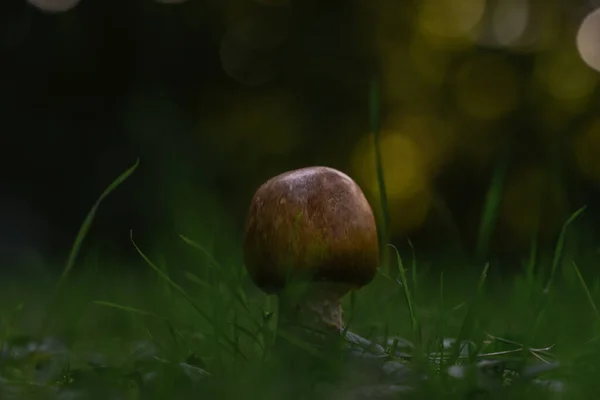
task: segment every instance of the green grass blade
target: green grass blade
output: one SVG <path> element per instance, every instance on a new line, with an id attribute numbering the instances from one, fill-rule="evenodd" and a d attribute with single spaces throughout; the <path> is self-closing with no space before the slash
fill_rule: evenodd
<path id="1" fill-rule="evenodd" d="M 559 264 L 562 258 L 565 242 L 567 229 L 585 210 L 587 206 L 583 206 L 573 213 L 563 225 L 558 239 L 552 263 L 550 275 L 546 286 L 544 291 L 547 295 L 550 290 L 553 283 L 554 277 Z"/>
<path id="2" fill-rule="evenodd" d="M 474 295 L 469 302 L 467 312 L 461 326 L 455 343 L 452 349 L 450 359 L 454 362 L 459 358 L 461 351 L 461 345 L 464 340 L 474 337 L 475 321 L 475 307 L 483 291 L 483 287 L 487 278 L 487 273 L 490 265 L 486 263 L 482 272 Z"/>
<path id="3" fill-rule="evenodd" d="M 224 270 L 219 262 L 201 245 L 181 234 L 179 236 L 186 244 L 199 251 L 208 258 L 209 264 L 222 274 Z M 250 314 L 250 310 L 244 293 L 239 289 L 239 285 L 231 281 L 231 279 L 227 279 L 224 283 L 230 292 L 245 310 Z M 191 280 L 195 282 L 204 285 L 196 276 L 189 272 L 186 272 L 186 276 Z M 258 322 L 253 321 L 258 327 Z"/>
<path id="4" fill-rule="evenodd" d="M 526 280 L 530 288 L 534 281 L 535 275 L 534 273 L 537 262 L 538 252 L 538 234 L 536 229 L 532 234 L 530 242 L 531 244 L 528 261 L 526 267 Z"/>
<path id="5" fill-rule="evenodd" d="M 157 318 L 165 320 L 168 319 L 167 317 L 151 312 L 143 310 L 128 306 L 122 305 L 115 303 L 106 301 L 96 300 L 91 303 L 102 306 L 120 310 L 126 312 L 136 314 L 147 316 L 157 317 Z"/>
<path id="6" fill-rule="evenodd" d="M 134 173 L 139 164 L 139 158 L 134 164 L 114 180 L 104 191 L 97 200 L 87 215 L 78 232 L 68 257 L 67 262 L 64 268 L 56 288 L 57 293 L 61 289 L 69 275 L 73 267 L 80 250 L 82 243 L 90 229 L 97 211 L 100 205 L 104 199 Z"/>
<path id="7" fill-rule="evenodd" d="M 573 260 L 572 264 L 577 275 L 588 300 L 597 318 L 600 320 L 600 313 L 594 301 L 590 291 L 576 263 Z"/>
<path id="8" fill-rule="evenodd" d="M 404 296 L 409 309 L 409 313 L 411 320 L 411 326 L 414 336 L 415 343 L 420 344 L 421 342 L 420 327 L 417 315 L 413 297 L 412 297 L 406 276 L 406 272 L 400 255 L 398 250 L 394 245 L 389 244 L 387 245 L 394 250 L 396 255 L 397 265 L 398 268 Z"/>
<path id="9" fill-rule="evenodd" d="M 222 331 L 209 315 L 200 308 L 191 298 L 183 288 L 176 283 L 151 261 L 141 250 L 134 241 L 132 231 L 130 231 L 130 240 L 138 253 L 144 260 L 158 275 L 172 286 L 196 311 L 215 331 L 217 342 L 220 343 L 219 338 L 222 338 L 231 348 L 236 354 L 237 353 L 247 361 L 248 361 L 247 357 L 240 350 L 235 347 L 235 343 Z"/>
<path id="10" fill-rule="evenodd" d="M 195 249 L 201 252 L 204 256 L 208 258 L 209 262 L 209 264 L 218 270 L 222 269 L 220 264 L 209 251 L 208 251 L 202 246 L 196 242 L 189 238 L 181 234 L 179 234 L 179 236 L 186 244 Z"/>
<path id="11" fill-rule="evenodd" d="M 369 107 L 370 129 L 373 134 L 374 138 L 375 165 L 380 199 L 380 204 L 382 216 L 380 231 L 380 247 L 383 248 L 389 241 L 389 235 L 390 219 L 386 185 L 385 183 L 381 151 L 380 107 L 380 86 L 377 80 L 374 78 L 370 85 L 369 98 Z M 387 262 L 387 257 L 384 257 L 384 263 Z M 392 266 L 387 266 L 390 270 Z"/>
<path id="12" fill-rule="evenodd" d="M 502 200 L 502 196 L 505 178 L 508 166 L 508 157 L 505 156 L 497 165 L 494 172 L 486 194 L 478 235 L 476 251 L 476 258 L 478 262 L 483 262 L 488 254 L 491 237 L 495 228 L 498 215 L 498 211 Z"/>
<path id="13" fill-rule="evenodd" d="M 409 238 L 408 243 L 409 244 L 411 251 L 411 275 L 413 287 L 413 291 L 412 295 L 415 300 L 417 296 L 417 287 L 418 283 L 417 274 L 417 267 L 416 252 L 413 244 L 411 240 Z"/>
<path id="14" fill-rule="evenodd" d="M 447 319 L 445 310 L 444 279 L 444 272 L 442 271 L 440 275 L 440 311 L 439 330 L 438 334 L 439 338 L 438 346 L 439 358 L 439 369 L 440 371 L 444 370 L 445 362 L 444 364 L 445 356 L 445 351 L 444 340 L 446 332 L 446 319 Z M 445 374 L 442 375 L 445 376 Z"/>

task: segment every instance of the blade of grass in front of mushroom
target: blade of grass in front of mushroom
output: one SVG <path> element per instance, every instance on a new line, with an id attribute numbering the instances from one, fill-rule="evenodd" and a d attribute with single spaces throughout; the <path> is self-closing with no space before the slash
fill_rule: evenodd
<path id="1" fill-rule="evenodd" d="M 382 159 L 381 150 L 380 113 L 380 85 L 377 79 L 373 79 L 370 85 L 369 102 L 370 129 L 373 134 L 374 140 L 374 147 L 377 178 L 382 218 L 378 227 L 379 233 L 380 247 L 382 254 L 382 264 L 384 271 L 391 274 L 392 268 L 388 254 L 385 250 L 390 238 L 390 219 L 386 185 L 385 183 Z"/>
<path id="2" fill-rule="evenodd" d="M 467 311 L 460 328 L 458 335 L 450 353 L 449 363 L 452 364 L 456 362 L 460 356 L 462 349 L 463 341 L 475 336 L 475 306 L 480 298 L 487 276 L 487 272 L 489 267 L 489 263 L 486 263 L 481 274 L 475 293 L 467 304 Z"/>
<path id="3" fill-rule="evenodd" d="M 262 353 L 265 349 L 264 344 L 259 340 L 260 331 L 252 332 L 239 323 L 235 318 L 229 321 L 235 328 L 238 332 L 236 333 L 242 333 L 250 339 L 252 340 L 252 343 L 257 345 Z M 237 314 L 234 310 L 234 315 L 237 319 Z"/>
<path id="4" fill-rule="evenodd" d="M 242 353 L 240 349 L 236 348 L 233 342 L 219 327 L 212 318 L 197 305 L 191 298 L 184 289 L 173 281 L 145 255 L 137 245 L 133 239 L 132 231 L 130 231 L 130 240 L 138 253 L 144 260 L 158 275 L 172 286 L 194 309 L 214 330 L 215 341 L 225 349 L 229 351 L 233 351 L 234 355 L 236 353 L 247 361 L 247 357 Z M 222 338 L 231 348 L 224 346 L 220 339 Z"/>
<path id="5" fill-rule="evenodd" d="M 202 246 L 196 242 L 180 234 L 179 236 L 186 244 L 199 251 L 208 258 L 209 264 L 213 266 L 216 270 L 220 272 L 220 276 L 222 276 L 224 269 L 216 259 Z M 224 282 L 233 296 L 248 313 L 251 314 L 247 301 L 246 296 L 240 288 L 241 286 L 235 282 L 230 279 L 224 279 Z M 254 320 L 253 320 L 253 321 L 257 327 L 261 324 Z"/>
<path id="6" fill-rule="evenodd" d="M 256 329 L 256 333 L 252 333 L 248 330 L 241 326 L 237 326 L 237 329 L 244 333 L 251 338 L 258 344 L 261 349 L 264 349 L 264 345 L 259 341 L 258 336 L 262 330 L 262 325 L 252 317 L 252 313 L 247 304 L 244 300 L 245 296 L 243 298 L 236 296 L 237 292 L 232 292 L 234 296 L 234 300 L 237 300 L 244 308 L 247 312 L 247 316 Z M 195 284 L 196 284 L 209 291 L 211 291 L 214 289 L 211 285 L 204 281 L 195 274 L 189 271 L 184 271 L 184 276 L 190 281 Z M 240 292 L 243 294 L 240 288 Z"/>
<path id="7" fill-rule="evenodd" d="M 240 282 L 233 282 L 234 277 L 230 276 L 220 280 L 224 282 L 229 291 L 246 312 L 248 317 L 255 327 L 258 333 L 254 334 L 238 325 L 237 322 L 233 322 L 236 329 L 250 337 L 260 348 L 264 350 L 264 347 L 258 338 L 258 335 L 261 331 L 262 325 L 252 317 L 252 313 L 248 305 L 247 299 L 244 292 L 242 291 Z M 199 251 L 208 258 L 209 266 L 213 268 L 218 272 L 217 276 L 222 277 L 224 274 L 224 269 L 221 265 L 208 250 L 193 240 L 181 234 L 179 236 L 186 244 Z M 199 285 L 207 289 L 212 290 L 211 285 L 201 279 L 195 274 L 189 271 L 185 271 L 184 273 L 187 279 L 194 283 Z M 240 281 L 244 275 L 241 275 L 235 275 Z"/>

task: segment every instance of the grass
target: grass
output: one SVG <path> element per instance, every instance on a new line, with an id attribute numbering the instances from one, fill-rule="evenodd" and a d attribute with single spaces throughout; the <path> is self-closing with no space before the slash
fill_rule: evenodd
<path id="1" fill-rule="evenodd" d="M 314 398 L 312 381 L 331 379 L 331 369 L 344 384 L 357 381 L 345 364 L 309 344 L 278 331 L 273 300 L 254 289 L 242 267 L 223 265 L 193 239 L 181 235 L 182 244 L 198 251 L 198 270 L 168 272 L 149 259 L 131 235 L 132 244 L 148 266 L 148 274 L 83 272 L 71 277 L 80 245 L 91 225 L 100 201 L 134 172 L 137 163 L 107 188 L 84 222 L 57 286 L 52 290 L 29 283 L 1 293 L 3 317 L 0 334 L 0 398 L 97 398 L 156 399 L 172 396 L 183 399 L 205 395 L 209 398 Z M 595 391 L 600 345 L 597 332 L 600 319 L 596 303 L 600 295 L 598 280 L 590 286 L 575 263 L 562 265 L 564 241 L 571 223 L 584 212 L 581 208 L 564 225 L 550 266 L 527 266 L 508 287 L 487 281 L 487 263 L 478 275 L 466 273 L 456 276 L 456 267 L 442 265 L 439 277 L 422 275 L 413 250 L 410 268 L 405 268 L 401 255 L 396 251 L 397 274 L 381 273 L 369 286 L 345 299 L 346 319 L 351 330 L 370 340 L 370 351 L 391 362 L 409 366 L 428 377 L 427 381 L 400 381 L 413 389 L 401 398 L 460 398 L 484 391 L 494 397 L 549 397 L 535 382 L 538 376 L 564 385 L 564 398 L 588 398 Z M 316 361 L 308 372 L 291 368 L 295 361 L 279 364 L 272 350 L 277 333 Z M 318 387 L 324 397 L 348 398 L 370 388 L 368 394 L 394 386 L 382 376 L 371 379 L 370 385 L 383 381 L 383 386 L 336 387 L 337 395 L 326 383 Z M 577 283 L 554 282 L 558 268 L 572 268 Z M 494 221 L 497 207 L 484 207 L 484 225 Z M 499 191 L 491 189 L 487 204 L 498 204 Z M 485 233 L 479 248 L 487 248 Z M 482 225 L 481 232 L 489 232 L 491 227 Z"/>
<path id="2" fill-rule="evenodd" d="M 237 398 L 264 399 L 297 398 L 473 398 L 591 398 L 600 388 L 596 378 L 600 364 L 599 312 L 600 280 L 585 278 L 579 266 L 587 260 L 565 262 L 564 243 L 575 219 L 584 217 L 584 207 L 576 211 L 565 223 L 548 266 L 538 261 L 535 237 L 532 241 L 532 254 L 522 271 L 511 277 L 510 285 L 488 280 L 489 263 L 475 267 L 444 265 L 422 271 L 414 247 L 410 255 L 402 255 L 393 247 L 397 269 L 382 269 L 372 284 L 346 297 L 344 306 L 348 347 L 342 354 L 327 352 L 277 329 L 276 301 L 255 289 L 241 265 L 224 265 L 192 238 L 181 236 L 181 245 L 195 250 L 195 270 L 183 270 L 151 260 L 131 234 L 131 244 L 148 267 L 146 273 L 93 269 L 77 265 L 77 255 L 102 200 L 134 173 L 138 162 L 107 187 L 84 221 L 64 269 L 55 287 L 46 282 L 4 285 L 0 295 L 0 399 L 92 399 Z M 482 214 L 477 259 L 485 259 L 497 215 L 504 173 L 503 166 L 493 177 Z M 293 354 L 277 354 L 276 336 L 298 350 Z M 568 281 L 556 281 L 560 268 L 578 278 Z M 549 395 L 542 383 L 556 388 Z M 412 259 L 407 269 L 403 257 Z"/>

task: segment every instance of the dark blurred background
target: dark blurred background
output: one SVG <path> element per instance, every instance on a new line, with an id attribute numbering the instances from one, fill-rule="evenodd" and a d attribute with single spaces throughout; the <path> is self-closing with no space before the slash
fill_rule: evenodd
<path id="1" fill-rule="evenodd" d="M 232 262 L 240 261 L 237 249 L 244 217 L 252 193 L 262 181 L 285 170 L 317 164 L 339 168 L 357 180 L 378 211 L 379 202 L 369 110 L 369 85 L 375 79 L 381 86 L 380 119 L 384 170 L 390 205 L 392 241 L 401 245 L 410 237 L 421 257 L 468 259 L 473 254 L 487 190 L 497 167 L 508 166 L 500 212 L 490 251 L 493 257 L 516 263 L 526 255 L 535 231 L 541 245 L 552 246 L 566 218 L 583 204 L 589 207 L 578 223 L 572 253 L 596 257 L 599 228 L 598 185 L 600 178 L 600 14 L 598 1 L 574 0 L 371 0 L 187 0 L 1 0 L 0 13 L 0 262 L 6 267 L 36 264 L 61 268 L 80 225 L 92 205 L 110 182 L 140 158 L 140 166 L 133 176 L 102 204 L 85 247 L 88 259 L 121 265 L 140 261 L 129 241 L 129 229 L 154 254 L 178 252 L 178 232 L 191 237 Z"/>

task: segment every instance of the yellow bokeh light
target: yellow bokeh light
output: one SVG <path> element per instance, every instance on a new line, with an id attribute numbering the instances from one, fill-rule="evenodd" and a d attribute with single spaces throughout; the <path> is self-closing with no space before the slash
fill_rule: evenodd
<path id="1" fill-rule="evenodd" d="M 405 137 L 410 140 L 417 146 L 422 162 L 422 168 L 429 178 L 433 177 L 448 160 L 453 156 L 456 143 L 455 131 L 456 132 L 455 122 L 448 119 L 442 119 L 433 114 L 414 114 L 404 115 L 397 113 L 392 113 L 384 125 L 392 131 L 401 133 Z"/>
<path id="2" fill-rule="evenodd" d="M 500 213 L 500 221 L 515 237 L 517 241 L 524 242 L 531 239 L 532 234 L 551 235 L 557 233 L 564 221 L 567 206 L 564 189 L 549 172 L 538 166 L 522 168 L 511 176 L 506 183 Z"/>
<path id="3" fill-rule="evenodd" d="M 418 12 L 418 18 L 417 23 L 418 29 L 422 34 L 435 41 L 441 41 L 453 44 L 472 41 L 474 32 L 483 16 L 486 4 L 485 0 L 447 0 L 443 1 L 435 0 L 422 0 Z"/>
<path id="4" fill-rule="evenodd" d="M 592 122 L 585 131 L 575 137 L 573 143 L 573 148 L 574 158 L 581 173 L 585 178 L 597 181 L 600 181 L 600 161 L 599 157 L 600 153 L 600 119 Z"/>
<path id="5" fill-rule="evenodd" d="M 382 132 L 381 144 L 381 159 L 384 173 L 384 177 L 390 209 L 391 227 L 394 233 L 405 232 L 420 226 L 426 217 L 431 204 L 431 197 L 428 178 L 423 154 L 417 143 L 407 136 L 394 131 Z M 356 176 L 371 198 L 379 200 L 379 186 L 377 176 L 375 156 L 374 138 L 372 133 L 361 140 L 357 146 L 353 160 L 353 168 L 356 172 Z"/>
<path id="6" fill-rule="evenodd" d="M 582 60 L 579 55 L 576 48 L 569 43 L 562 45 L 556 50 L 545 56 L 540 57 L 536 67 L 536 77 L 543 90 L 559 101 L 563 108 L 575 111 L 582 110 L 586 105 L 591 95 L 597 87 L 598 81 L 598 74 L 587 66 Z"/>
<path id="7" fill-rule="evenodd" d="M 441 51 L 433 48 L 424 40 L 423 35 L 415 34 L 412 39 L 409 46 L 409 55 L 415 73 L 419 75 L 423 80 L 432 85 L 439 86 L 443 83 L 450 58 L 447 52 Z"/>
<path id="8" fill-rule="evenodd" d="M 456 98 L 458 107 L 465 113 L 473 118 L 486 120 L 499 118 L 504 116 L 515 108 L 517 104 L 519 91 L 518 78 L 513 66 L 502 57 L 491 55 L 481 55 L 468 60 L 459 67 L 456 78 Z"/>

